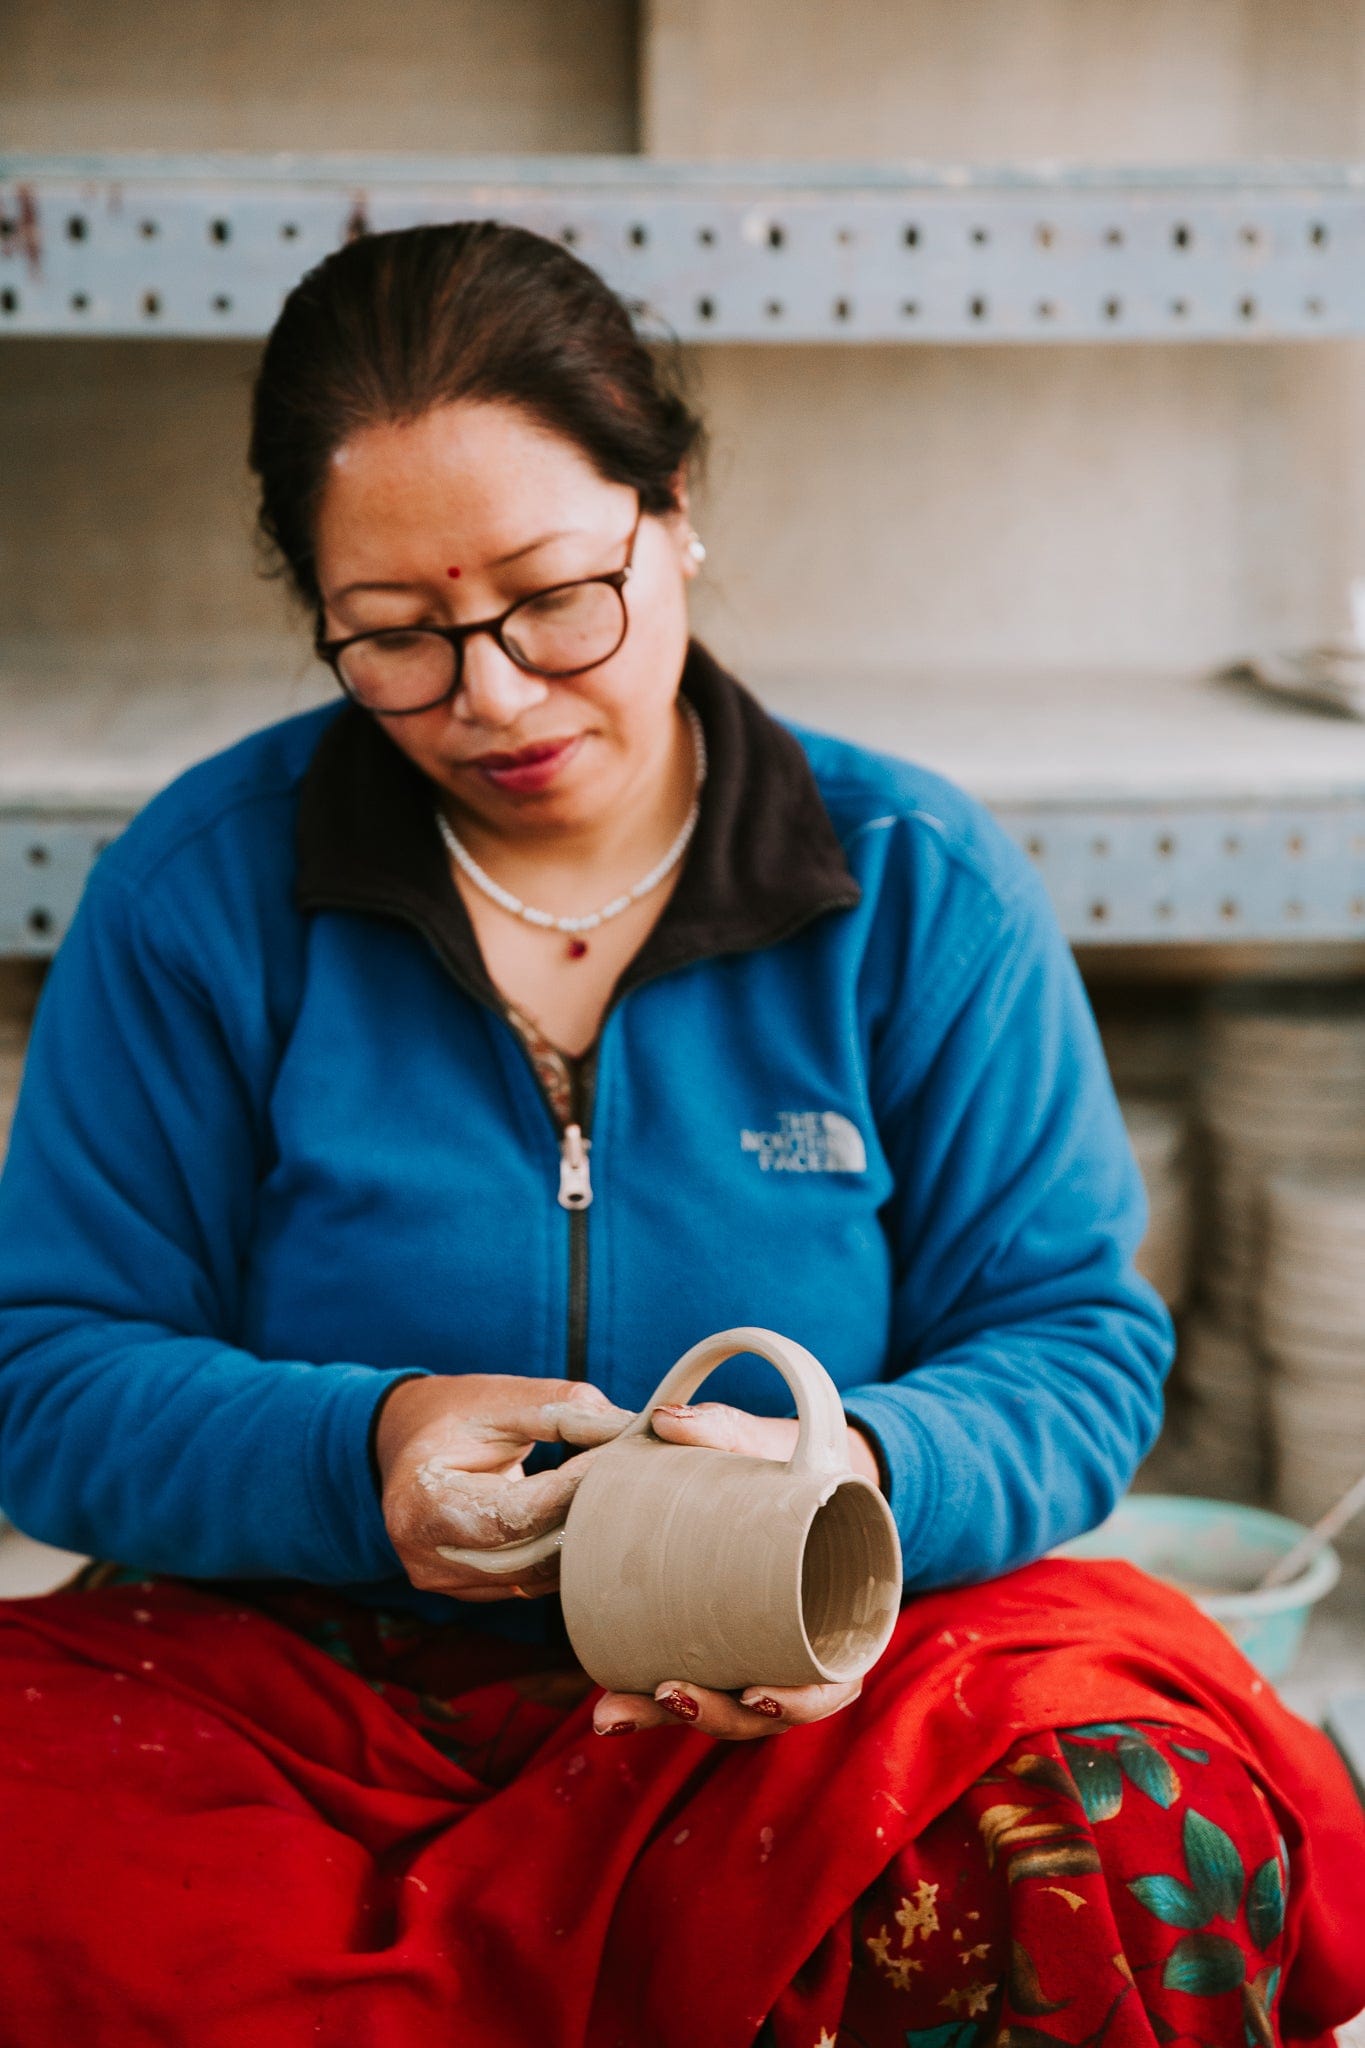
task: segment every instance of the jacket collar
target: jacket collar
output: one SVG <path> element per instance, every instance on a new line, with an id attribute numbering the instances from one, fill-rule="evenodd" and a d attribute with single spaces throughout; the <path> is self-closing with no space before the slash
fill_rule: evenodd
<path id="1" fill-rule="evenodd" d="M 800 741 L 692 639 L 679 685 L 702 720 L 709 755 L 698 820 L 677 884 L 652 930 L 617 982 L 612 1001 L 641 982 L 707 957 L 776 944 L 822 912 L 856 906 L 861 896 Z M 348 702 L 325 728 L 303 780 L 297 830 L 296 906 L 302 911 L 346 910 L 398 919 L 421 931 L 466 991 L 501 1012 L 502 999 L 488 974 L 433 817 L 433 787 L 372 716 Z"/>

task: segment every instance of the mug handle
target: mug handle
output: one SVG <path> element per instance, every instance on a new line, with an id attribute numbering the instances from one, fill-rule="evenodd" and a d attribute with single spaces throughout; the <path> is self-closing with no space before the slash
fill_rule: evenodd
<path id="1" fill-rule="evenodd" d="M 848 1471 L 847 1424 L 837 1389 L 815 1356 L 797 1342 L 762 1326 L 737 1326 L 699 1341 L 674 1363 L 650 1399 L 611 1442 L 618 1443 L 634 1435 L 652 1434 L 649 1417 L 656 1406 L 686 1402 L 712 1371 L 735 1354 L 749 1352 L 764 1358 L 780 1372 L 797 1400 L 798 1440 L 786 1468 L 796 1473 L 837 1475 Z M 485 1549 L 436 1546 L 439 1556 L 508 1578 L 545 1560 L 562 1545 L 565 1525 L 562 1521 L 539 1536 L 520 1543 Z"/>

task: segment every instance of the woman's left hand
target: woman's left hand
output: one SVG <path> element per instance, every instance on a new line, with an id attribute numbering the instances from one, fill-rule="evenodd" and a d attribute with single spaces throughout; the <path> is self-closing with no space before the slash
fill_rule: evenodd
<path id="1" fill-rule="evenodd" d="M 739 1695 L 705 1688 L 687 1681 L 664 1680 L 652 1696 L 607 1691 L 594 1705 L 594 1730 L 605 1736 L 664 1726 L 687 1726 L 720 1739 L 743 1740 L 783 1733 L 786 1729 L 827 1718 L 858 1697 L 863 1687 L 860 1680 L 782 1688 L 752 1684 Z M 795 1419 L 759 1417 L 718 1402 L 682 1407 L 655 1407 L 650 1426 L 664 1440 L 787 1461 L 794 1449 L 799 1425 Z M 848 1427 L 848 1457 L 851 1468 L 879 1483 L 878 1462 L 867 1437 L 851 1423 Z"/>

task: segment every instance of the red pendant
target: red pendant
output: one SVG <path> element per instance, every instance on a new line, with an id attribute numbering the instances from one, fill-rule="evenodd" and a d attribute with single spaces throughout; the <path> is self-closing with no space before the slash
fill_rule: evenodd
<path id="1" fill-rule="evenodd" d="M 570 938 L 568 945 L 568 957 L 572 959 L 580 958 L 588 953 L 588 942 L 577 936 Z"/>

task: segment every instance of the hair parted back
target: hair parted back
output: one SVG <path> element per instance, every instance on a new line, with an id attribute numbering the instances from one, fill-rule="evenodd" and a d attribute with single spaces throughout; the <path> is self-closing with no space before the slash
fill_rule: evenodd
<path id="1" fill-rule="evenodd" d="M 333 452 L 364 426 L 418 419 L 437 406 L 464 399 L 510 403 L 578 445 L 604 478 L 633 486 L 649 514 L 675 509 L 673 482 L 683 463 L 701 452 L 704 428 L 683 397 L 680 373 L 637 333 L 628 309 L 597 272 L 558 243 L 521 227 L 494 221 L 459 221 L 357 236 L 310 269 L 290 291 L 266 341 L 253 386 L 248 463 L 259 483 L 258 527 L 268 575 L 283 575 L 311 612 L 321 611 L 314 559 L 315 514 Z"/>

